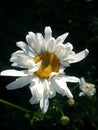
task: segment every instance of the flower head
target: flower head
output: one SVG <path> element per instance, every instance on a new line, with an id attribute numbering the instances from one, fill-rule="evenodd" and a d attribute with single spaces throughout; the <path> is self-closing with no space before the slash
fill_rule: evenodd
<path id="1" fill-rule="evenodd" d="M 56 92 L 64 96 L 66 95 L 69 98 L 73 98 L 73 96 L 70 90 L 67 85 L 67 82 L 71 82 L 76 83 L 80 81 L 77 77 L 71 76 L 69 76 L 64 73 L 64 69 L 69 66 L 70 66 L 71 63 L 79 62 L 80 61 L 86 57 L 88 53 L 88 50 L 86 49 L 76 54 L 73 50 L 73 47 L 71 43 L 62 44 L 68 35 L 68 33 L 66 33 L 62 35 L 55 39 L 52 35 L 52 31 L 50 27 L 45 27 L 45 36 L 44 36 L 40 33 L 34 34 L 36 33 L 30 32 L 26 35 L 26 39 L 27 43 L 21 41 L 16 43 L 17 47 L 21 48 L 20 49 L 12 54 L 10 60 L 12 62 L 12 66 L 18 67 L 23 69 L 21 71 L 13 69 L 1 71 L 1 75 L 8 76 L 16 76 L 20 77 L 18 78 L 14 81 L 12 83 L 8 84 L 6 88 L 10 90 L 15 89 L 17 89 L 27 85 L 28 83 L 32 94 L 30 101 L 31 104 L 40 103 L 40 107 L 43 113 L 47 112 L 47 111 L 49 104 L 49 98 L 55 97 L 56 93 Z"/>
<path id="2" fill-rule="evenodd" d="M 82 92 L 79 93 L 79 96 L 84 96 L 85 95 L 89 96 L 89 97 L 94 95 L 96 91 L 95 86 L 94 84 L 88 83 L 87 83 L 83 77 L 81 77 L 80 82 L 80 88 Z"/>

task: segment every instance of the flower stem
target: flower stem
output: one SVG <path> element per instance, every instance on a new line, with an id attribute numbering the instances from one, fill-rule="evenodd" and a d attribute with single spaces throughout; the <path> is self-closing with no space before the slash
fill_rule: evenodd
<path id="1" fill-rule="evenodd" d="M 64 113 L 61 107 L 61 115 L 64 116 Z"/>
<path id="2" fill-rule="evenodd" d="M 24 112 L 28 112 L 26 113 L 30 112 L 30 111 L 24 108 L 14 104 L 9 102 L 2 99 L 0 99 L 0 103 L 13 107 Z"/>

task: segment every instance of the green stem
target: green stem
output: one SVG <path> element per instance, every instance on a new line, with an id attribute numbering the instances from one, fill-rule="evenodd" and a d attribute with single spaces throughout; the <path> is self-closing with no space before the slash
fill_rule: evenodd
<path id="1" fill-rule="evenodd" d="M 78 86 L 79 88 L 79 85 L 75 85 L 77 86 L 73 87 L 72 91 L 76 89 Z"/>
<path id="2" fill-rule="evenodd" d="M 61 107 L 61 115 L 64 116 L 64 113 Z"/>
<path id="3" fill-rule="evenodd" d="M 11 103 L 7 101 L 0 99 L 0 103 L 10 106 L 22 111 L 26 112 L 30 112 L 30 111 L 17 105 Z"/>

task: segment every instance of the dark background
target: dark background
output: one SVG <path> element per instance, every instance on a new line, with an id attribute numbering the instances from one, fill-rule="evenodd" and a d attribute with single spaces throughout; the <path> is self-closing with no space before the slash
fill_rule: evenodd
<path id="1" fill-rule="evenodd" d="M 53 35 L 55 38 L 60 35 L 66 32 L 69 32 L 69 37 L 65 40 L 72 43 L 74 47 L 75 52 L 78 52 L 86 48 L 88 48 L 90 52 L 88 56 L 82 61 L 78 63 L 72 65 L 70 68 L 66 69 L 66 73 L 70 75 L 78 76 L 79 77 L 84 76 L 87 80 L 96 85 L 96 90 L 97 92 L 98 78 L 98 37 L 98 0 L 0 0 L 0 71 L 11 68 L 10 64 L 9 59 L 12 53 L 17 50 L 16 43 L 18 41 L 26 41 L 25 37 L 29 31 L 40 32 L 44 34 L 44 30 L 45 26 L 51 26 L 53 31 Z M 71 120 L 67 126 L 62 126 L 60 123 L 60 115 L 59 108 L 56 112 L 51 110 L 53 103 L 58 108 L 59 104 L 54 99 L 50 101 L 50 109 L 48 113 L 44 117 L 39 113 L 34 118 L 34 115 L 25 115 L 26 113 L 22 112 L 11 107 L 5 105 L 1 103 L 0 106 L 0 129 L 14 130 L 19 129 L 17 130 L 25 129 L 23 130 L 40 129 L 48 129 L 52 128 L 61 129 L 71 129 L 76 130 L 89 129 L 89 128 L 93 129 L 97 129 L 98 119 L 97 111 L 98 109 L 98 93 L 91 99 L 86 98 L 84 97 L 80 99 L 76 95 L 76 102 L 77 102 L 75 107 L 70 109 L 66 104 L 66 102 L 64 106 L 64 100 L 57 95 L 57 99 L 61 100 L 61 104 L 63 104 L 64 113 L 67 113 Z M 28 102 L 31 95 L 29 91 L 26 86 L 22 89 L 11 91 L 6 90 L 6 85 L 16 79 L 15 78 L 9 77 L 0 77 L 0 98 L 4 100 L 8 101 L 33 111 L 33 114 L 39 109 L 39 106 L 31 106 Z M 32 122 L 33 119 L 33 124 Z"/>

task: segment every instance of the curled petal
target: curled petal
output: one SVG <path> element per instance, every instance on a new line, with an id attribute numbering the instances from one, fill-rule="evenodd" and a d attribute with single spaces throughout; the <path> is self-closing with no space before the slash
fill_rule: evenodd
<path id="1" fill-rule="evenodd" d="M 14 66 L 22 68 L 32 68 L 33 67 L 35 63 L 32 58 L 24 53 L 25 52 L 19 51 L 14 52 L 16 53 L 12 53 L 10 60 L 11 62 L 15 62 L 11 65 Z"/>
<path id="2" fill-rule="evenodd" d="M 39 69 L 42 62 L 41 60 L 40 62 L 36 63 L 33 67 L 33 68 L 28 70 L 29 75 L 31 75 Z"/>
<path id="3" fill-rule="evenodd" d="M 73 98 L 73 96 L 71 92 L 67 86 L 66 82 L 65 82 L 61 80 L 59 79 L 61 78 L 55 77 L 51 80 L 54 87 L 57 92 L 63 96 L 67 95 L 68 98 Z"/>
<path id="4" fill-rule="evenodd" d="M 39 79 L 37 77 L 33 79 L 30 85 L 30 88 L 32 96 L 29 101 L 30 101 L 31 104 L 34 104 L 39 103 L 42 98 L 44 90 L 43 85 L 41 81 L 39 81 Z"/>
<path id="5" fill-rule="evenodd" d="M 32 57 L 36 56 L 36 53 L 25 43 L 21 41 L 16 43 L 17 47 L 21 48 L 26 54 Z"/>
<path id="6" fill-rule="evenodd" d="M 71 43 L 67 42 L 68 43 L 64 44 L 66 49 L 66 51 L 72 51 L 73 49 L 73 45 Z"/>
<path id="7" fill-rule="evenodd" d="M 63 56 L 66 56 L 66 52 L 64 44 L 60 44 L 56 46 L 55 52 L 54 52 L 57 57 L 61 60 L 63 59 L 61 58 L 66 58 Z"/>
<path id="8" fill-rule="evenodd" d="M 86 49 L 80 52 L 81 53 L 73 54 L 74 55 L 67 57 L 70 59 L 69 62 L 70 63 L 74 63 L 78 62 L 82 60 L 87 56 L 89 52 L 88 49 Z M 71 59 L 72 59 L 72 60 L 71 61 Z"/>

